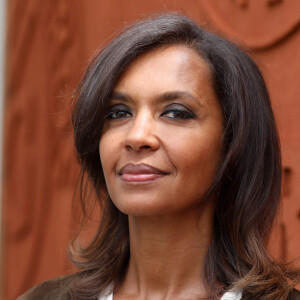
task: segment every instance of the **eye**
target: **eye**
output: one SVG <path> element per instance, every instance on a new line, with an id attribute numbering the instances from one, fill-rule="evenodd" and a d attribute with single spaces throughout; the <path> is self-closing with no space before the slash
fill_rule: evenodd
<path id="1" fill-rule="evenodd" d="M 132 114 L 130 110 L 127 106 L 123 105 L 115 105 L 117 106 L 113 106 L 108 112 L 106 116 L 107 119 L 124 119 L 128 118 L 132 116 Z"/>
<path id="2" fill-rule="evenodd" d="M 167 109 L 163 112 L 161 116 L 171 119 L 180 120 L 187 119 L 191 119 L 195 118 L 195 114 L 187 108 L 183 107 L 175 106 L 170 106 L 172 107 L 167 107 Z"/>

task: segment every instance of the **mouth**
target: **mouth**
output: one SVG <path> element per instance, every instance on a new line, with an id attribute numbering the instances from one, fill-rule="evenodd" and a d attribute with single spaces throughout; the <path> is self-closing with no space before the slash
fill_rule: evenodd
<path id="1" fill-rule="evenodd" d="M 118 174 L 121 178 L 124 181 L 130 183 L 144 183 L 153 181 L 168 175 L 170 174 L 159 169 L 149 165 L 145 164 L 127 164 L 123 167 L 122 167 Z"/>

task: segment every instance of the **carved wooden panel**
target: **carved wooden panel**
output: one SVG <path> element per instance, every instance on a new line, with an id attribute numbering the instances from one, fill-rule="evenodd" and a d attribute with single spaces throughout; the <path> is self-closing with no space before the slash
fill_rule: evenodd
<path id="1" fill-rule="evenodd" d="M 82 67 L 79 62 L 82 55 L 80 17 L 81 10 L 78 1 L 68 0 L 40 1 L 36 0 L 20 1 L 14 0 L 9 2 L 8 19 L 8 28 L 9 32 L 7 58 L 8 71 L 7 82 L 5 134 L 4 205 L 4 299 L 15 299 L 18 294 L 42 280 L 64 273 L 71 268 L 66 259 L 66 251 L 71 235 L 73 224 L 70 213 L 74 187 L 78 171 L 72 146 L 72 136 L 69 122 L 70 96 L 73 81 L 79 78 L 79 74 Z"/>
<path id="2" fill-rule="evenodd" d="M 151 13 L 169 10 L 181 11 L 213 29 L 239 41 L 248 48 L 252 48 L 251 54 L 258 62 L 265 76 L 269 88 L 282 142 L 284 172 L 283 201 L 282 211 L 270 243 L 271 250 L 284 261 L 299 256 L 300 246 L 299 230 L 300 226 L 300 176 L 300 110 L 298 80 L 300 68 L 300 36 L 299 23 L 300 1 L 296 0 L 170 0 L 164 1 L 110 0 L 53 0 L 49 1 L 31 0 L 11 0 L 9 4 L 8 21 L 9 35 L 7 57 L 7 85 L 5 135 L 4 206 L 4 279 L 5 299 L 15 299 L 17 295 L 38 282 L 71 270 L 66 257 L 66 249 L 75 226 L 71 216 L 71 205 L 78 169 L 75 161 L 69 124 L 70 94 L 89 58 L 100 45 L 110 39 L 111 35 L 127 23 Z"/>
<path id="3" fill-rule="evenodd" d="M 253 49 L 262 49 L 270 47 L 280 42 L 287 36 L 297 30 L 300 24 L 299 11 L 299 0 L 226 0 L 222 1 L 214 0 L 205 0 L 201 2 L 203 7 L 208 14 L 210 18 L 212 25 L 218 28 L 229 36 L 245 41 L 247 45 Z"/>

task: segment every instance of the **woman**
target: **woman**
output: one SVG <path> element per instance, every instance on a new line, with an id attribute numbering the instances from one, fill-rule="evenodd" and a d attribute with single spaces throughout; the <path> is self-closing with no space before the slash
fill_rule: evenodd
<path id="1" fill-rule="evenodd" d="M 93 241 L 86 248 L 73 250 L 73 260 L 81 271 L 77 274 L 55 279 L 42 284 L 25 294 L 22 299 L 163 299 L 300 299 L 300 293 L 292 289 L 299 275 L 275 263 L 263 247 L 279 205 L 281 178 L 281 168 L 279 143 L 268 94 L 262 77 L 257 67 L 247 55 L 230 42 L 214 34 L 205 31 L 184 15 L 167 14 L 138 22 L 124 31 L 99 53 L 88 68 L 80 85 L 78 99 L 73 116 L 75 143 L 78 157 L 82 167 L 82 179 L 86 174 L 97 195 L 97 202 L 102 210 L 102 218 Z M 87 184 L 82 186 L 84 208 L 88 197 Z"/>

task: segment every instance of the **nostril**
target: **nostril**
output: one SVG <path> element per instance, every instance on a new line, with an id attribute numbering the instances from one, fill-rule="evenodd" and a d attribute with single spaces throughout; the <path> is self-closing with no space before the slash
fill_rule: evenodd
<path id="1" fill-rule="evenodd" d="M 139 151 L 147 149 L 151 149 L 151 146 L 149 145 L 135 145 L 127 144 L 126 147 L 128 150 L 132 150 Z"/>
<path id="2" fill-rule="evenodd" d="M 128 131 L 125 135 L 123 141 L 123 145 L 127 150 L 131 150 L 139 152 L 143 150 L 157 150 L 159 146 L 159 140 L 156 136 L 156 133 L 154 129 L 154 125 L 153 122 L 148 123 L 150 122 L 145 123 L 149 118 L 144 117 L 140 122 L 136 121 Z"/>

